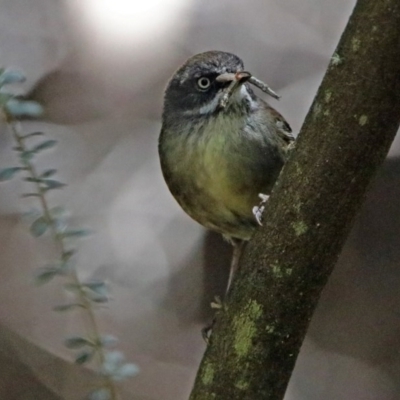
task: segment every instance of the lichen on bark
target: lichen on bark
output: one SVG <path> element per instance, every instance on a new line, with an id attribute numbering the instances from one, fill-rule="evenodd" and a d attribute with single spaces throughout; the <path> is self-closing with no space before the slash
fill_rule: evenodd
<path id="1" fill-rule="evenodd" d="M 308 325 L 322 290 L 330 274 L 365 195 L 369 183 L 385 157 L 398 128 L 400 119 L 400 2 L 396 0 L 359 0 L 332 58 L 324 79 L 307 116 L 297 141 L 296 147 L 285 166 L 269 199 L 264 215 L 264 224 L 248 244 L 224 307 L 220 310 L 191 395 L 190 400 L 279 400 L 283 397 Z"/>

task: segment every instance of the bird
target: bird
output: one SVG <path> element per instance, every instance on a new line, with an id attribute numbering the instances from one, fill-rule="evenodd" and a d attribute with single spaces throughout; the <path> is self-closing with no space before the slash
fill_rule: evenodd
<path id="1" fill-rule="evenodd" d="M 261 221 L 264 205 L 285 162 L 295 139 L 290 126 L 281 114 L 253 92 L 253 85 L 275 98 L 280 98 L 270 87 L 245 70 L 243 60 L 232 53 L 221 51 L 208 51 L 190 57 L 173 75 L 167 85 L 164 95 L 161 130 L 158 143 L 159 158 L 163 177 L 171 193 L 184 211 L 193 219 L 208 229 L 218 232 L 233 245 L 233 253 L 226 293 L 229 289 L 245 244 L 249 241 Z"/>

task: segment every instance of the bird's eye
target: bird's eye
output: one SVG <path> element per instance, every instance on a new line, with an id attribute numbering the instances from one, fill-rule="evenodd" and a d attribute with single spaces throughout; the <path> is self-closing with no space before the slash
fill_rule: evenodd
<path id="1" fill-rule="evenodd" d="M 209 78 L 205 77 L 202 77 L 197 80 L 197 85 L 200 90 L 204 91 L 208 89 L 211 85 L 211 82 Z"/>

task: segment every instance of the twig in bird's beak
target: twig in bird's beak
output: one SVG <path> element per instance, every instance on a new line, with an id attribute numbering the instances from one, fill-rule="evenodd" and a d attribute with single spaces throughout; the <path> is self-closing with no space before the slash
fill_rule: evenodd
<path id="1" fill-rule="evenodd" d="M 278 100 L 279 100 L 281 96 L 280 96 L 274 91 L 266 84 L 260 80 L 253 76 L 251 76 L 248 80 L 248 82 L 259 88 L 261 90 L 267 94 Z"/>
<path id="2" fill-rule="evenodd" d="M 235 90 L 242 84 L 251 78 L 251 74 L 245 71 L 241 71 L 236 73 L 227 73 L 219 75 L 216 80 L 220 82 L 231 82 L 228 87 L 225 88 L 221 97 L 219 104 L 220 108 L 225 108 L 227 105 L 230 98 Z"/>
<path id="3" fill-rule="evenodd" d="M 234 80 L 232 80 L 228 87 L 225 88 L 219 102 L 219 106 L 224 109 L 227 105 L 234 91 L 237 87 L 239 85 L 238 81 Z"/>
<path id="4" fill-rule="evenodd" d="M 221 108 L 225 108 L 228 103 L 230 98 L 235 90 L 242 84 L 247 81 L 257 87 L 264 92 L 277 99 L 281 97 L 276 93 L 266 84 L 253 76 L 249 72 L 243 71 L 235 73 L 225 73 L 220 75 L 215 79 L 219 82 L 230 82 L 229 86 L 227 86 L 224 90 L 220 100 L 219 105 Z"/>

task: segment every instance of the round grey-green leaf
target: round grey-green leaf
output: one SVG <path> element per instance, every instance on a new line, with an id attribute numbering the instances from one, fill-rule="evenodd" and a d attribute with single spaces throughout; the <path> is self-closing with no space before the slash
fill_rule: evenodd
<path id="1" fill-rule="evenodd" d="M 22 168 L 20 167 L 9 167 L 11 168 L 6 168 L 0 171 L 0 182 L 9 180 L 13 178 L 18 172 L 22 170 Z"/>
<path id="2" fill-rule="evenodd" d="M 92 392 L 89 396 L 89 400 L 111 400 L 111 395 L 108 389 L 104 388 L 102 388 Z"/>
<path id="3" fill-rule="evenodd" d="M 30 229 L 31 234 L 36 237 L 42 236 L 47 230 L 49 228 L 49 224 L 47 220 L 44 216 L 41 216 L 34 221 L 31 226 Z"/>
<path id="4" fill-rule="evenodd" d="M 5 70 L 0 76 L 0 85 L 25 82 L 26 78 L 25 76 L 22 72 L 15 70 Z"/>
<path id="5" fill-rule="evenodd" d="M 15 117 L 27 116 L 34 117 L 38 117 L 43 114 L 43 110 L 42 106 L 38 103 L 33 101 L 26 101 L 18 100 L 14 98 L 10 98 L 5 105 L 5 108 L 8 113 Z"/>

